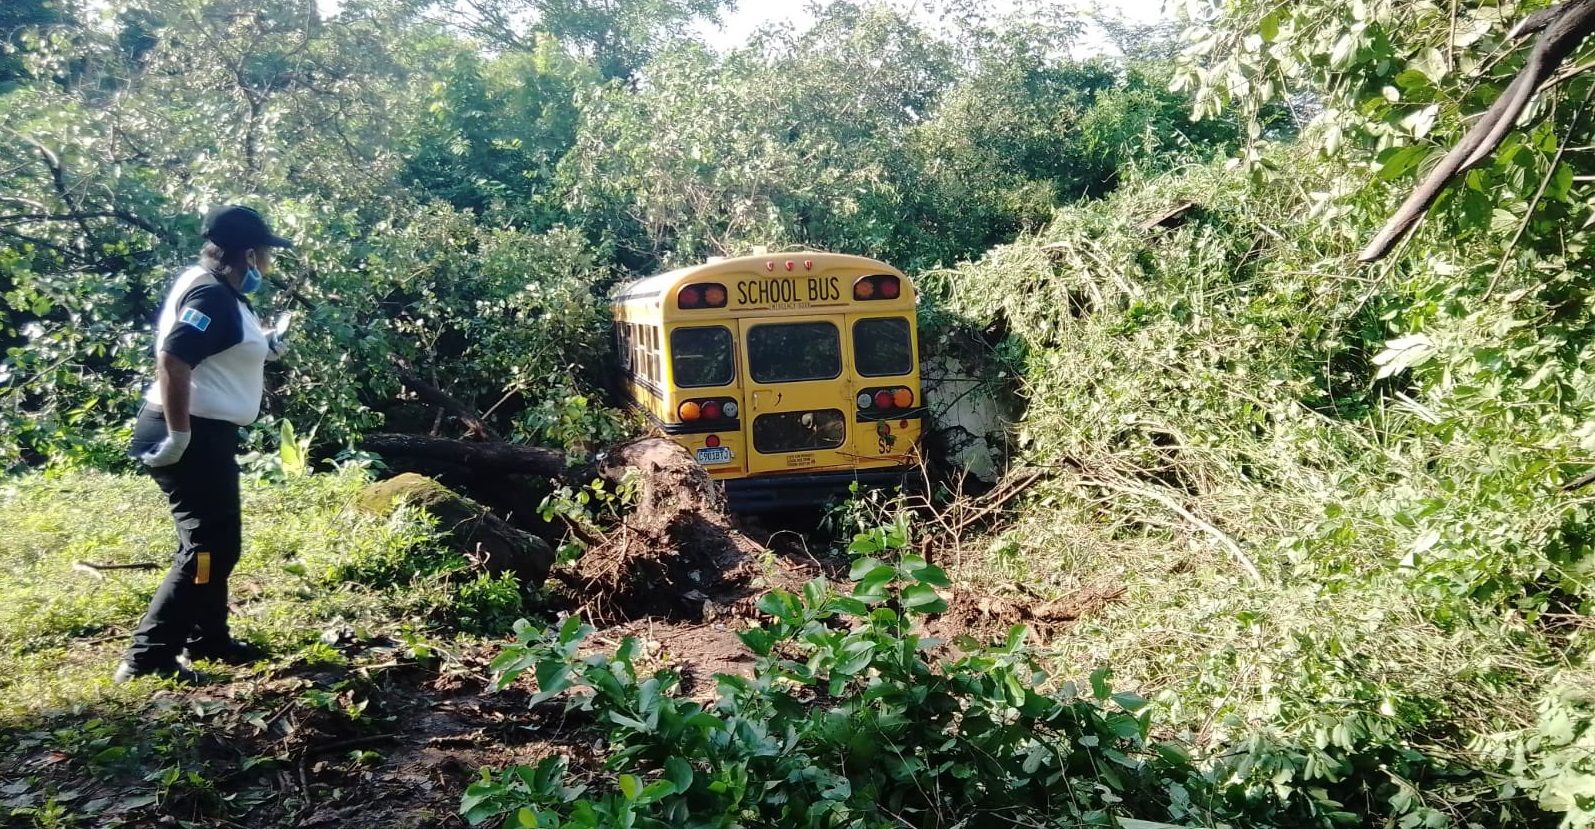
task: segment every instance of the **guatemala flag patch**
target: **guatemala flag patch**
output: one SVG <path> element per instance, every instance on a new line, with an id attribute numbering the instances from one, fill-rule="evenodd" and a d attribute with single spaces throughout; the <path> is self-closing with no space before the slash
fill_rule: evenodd
<path id="1" fill-rule="evenodd" d="M 194 308 L 184 308 L 178 321 L 192 326 L 202 332 L 207 330 L 211 322 L 211 318 L 205 314 Z"/>

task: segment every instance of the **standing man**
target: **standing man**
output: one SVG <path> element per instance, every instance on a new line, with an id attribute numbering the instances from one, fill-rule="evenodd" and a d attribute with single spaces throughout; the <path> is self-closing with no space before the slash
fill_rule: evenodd
<path id="1" fill-rule="evenodd" d="M 180 542 L 173 565 L 155 594 L 113 679 L 119 683 L 138 676 L 160 675 L 191 683 L 200 681 L 191 660 L 209 659 L 241 664 L 261 658 L 260 650 L 232 638 L 228 628 L 227 580 L 241 553 L 241 518 L 238 464 L 239 430 L 257 419 L 263 392 L 264 363 L 283 354 L 283 325 L 272 331 L 263 330 L 247 297 L 260 286 L 271 265 L 273 247 L 292 247 L 290 242 L 273 234 L 261 214 L 243 206 L 223 206 L 209 210 L 202 223 L 203 246 L 198 264 L 181 273 L 163 303 L 156 340 L 157 379 L 149 389 L 135 427 L 130 453 L 141 460 L 168 499 Z"/>

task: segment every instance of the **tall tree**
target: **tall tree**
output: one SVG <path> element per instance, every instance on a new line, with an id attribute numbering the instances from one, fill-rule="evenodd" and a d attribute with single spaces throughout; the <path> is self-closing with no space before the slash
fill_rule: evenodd
<path id="1" fill-rule="evenodd" d="M 0 92 L 4 92 L 25 77 L 25 54 L 30 50 L 27 34 L 31 32 L 36 36 L 40 30 L 67 21 L 72 16 L 65 0 L 6 0 L 0 7 Z"/>
<path id="2" fill-rule="evenodd" d="M 720 13 L 734 9 L 737 0 L 457 0 L 448 0 L 435 7 L 438 14 L 493 48 L 535 51 L 538 47 L 537 32 L 546 33 L 592 61 L 605 78 L 630 79 L 668 44 L 682 39 L 693 22 L 702 19 L 716 19 Z"/>

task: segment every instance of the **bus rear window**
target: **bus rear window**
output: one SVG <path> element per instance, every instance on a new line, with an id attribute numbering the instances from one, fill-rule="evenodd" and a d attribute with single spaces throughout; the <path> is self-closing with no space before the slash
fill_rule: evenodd
<path id="1" fill-rule="evenodd" d="M 853 326 L 854 354 L 857 372 L 861 375 L 870 377 L 899 376 L 912 373 L 913 363 L 912 341 L 909 322 L 905 317 L 858 320 Z"/>
<path id="2" fill-rule="evenodd" d="M 762 454 L 767 454 L 836 449 L 846 441 L 846 419 L 842 411 L 834 409 L 786 412 L 761 415 L 753 420 L 752 433 L 755 450 Z"/>
<path id="3" fill-rule="evenodd" d="M 724 327 L 675 328 L 670 337 L 671 362 L 675 385 L 682 387 L 715 387 L 729 385 L 734 378 L 733 339 L 730 330 Z"/>
<path id="4" fill-rule="evenodd" d="M 823 321 L 779 324 L 763 324 L 752 327 L 748 333 L 747 341 L 750 375 L 758 383 L 777 383 L 835 379 L 841 375 L 841 348 L 839 332 L 835 325 Z"/>

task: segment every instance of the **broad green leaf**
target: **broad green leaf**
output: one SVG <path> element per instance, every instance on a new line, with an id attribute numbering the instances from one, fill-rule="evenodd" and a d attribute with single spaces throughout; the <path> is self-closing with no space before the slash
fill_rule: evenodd
<path id="1" fill-rule="evenodd" d="M 1273 43 L 1278 39 L 1280 28 L 1280 14 L 1277 10 L 1264 16 L 1258 23 L 1258 32 L 1265 43 Z"/>
<path id="2" fill-rule="evenodd" d="M 928 614 L 939 613 L 946 610 L 947 604 L 937 593 L 934 588 L 924 584 L 915 584 L 902 589 L 902 603 L 905 608 L 915 610 L 916 612 Z"/>
<path id="3" fill-rule="evenodd" d="M 1138 694 L 1131 692 L 1120 692 L 1112 694 L 1111 699 L 1122 708 L 1133 713 L 1139 711 L 1148 704 L 1146 700 Z"/>
<path id="4" fill-rule="evenodd" d="M 1111 689 L 1108 680 L 1112 672 L 1107 668 L 1098 668 L 1090 674 L 1089 679 L 1094 697 L 1099 700 L 1107 700 L 1111 694 Z"/>
<path id="5" fill-rule="evenodd" d="M 673 756 L 665 761 L 664 771 L 667 779 L 671 781 L 679 792 L 686 792 L 691 788 L 694 777 L 694 772 L 692 767 L 684 758 Z"/>
<path id="6" fill-rule="evenodd" d="M 889 567 L 884 562 L 877 558 L 865 556 L 855 560 L 850 569 L 848 578 L 852 581 L 859 581 L 880 568 Z"/>

